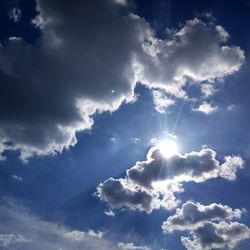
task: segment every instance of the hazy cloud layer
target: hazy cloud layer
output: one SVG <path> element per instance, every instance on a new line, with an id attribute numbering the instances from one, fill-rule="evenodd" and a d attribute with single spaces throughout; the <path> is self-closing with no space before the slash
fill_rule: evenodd
<path id="1" fill-rule="evenodd" d="M 186 98 L 187 94 L 182 88 L 187 82 L 188 77 L 197 83 L 204 81 L 213 82 L 233 73 L 239 69 L 244 59 L 244 52 L 238 47 L 226 45 L 229 35 L 221 26 L 216 26 L 212 21 L 207 23 L 197 19 L 187 21 L 178 31 L 174 32 L 166 39 L 158 39 L 150 25 L 143 19 L 131 13 L 125 1 L 98 0 L 70 2 L 65 0 L 61 1 L 37 0 L 37 7 L 39 14 L 31 23 L 41 31 L 41 36 L 35 45 L 28 44 L 19 37 L 10 37 L 0 48 L 0 154 L 6 150 L 21 150 L 21 160 L 25 160 L 34 155 L 55 154 L 77 143 L 76 132 L 92 128 L 93 122 L 92 115 L 97 112 L 112 111 L 118 109 L 122 102 L 129 102 L 134 99 L 134 88 L 138 80 L 150 88 L 156 88 L 168 91 L 175 97 Z M 173 102 L 162 97 L 156 105 L 161 111 Z"/>
<path id="2" fill-rule="evenodd" d="M 223 163 L 220 163 L 216 158 L 216 152 L 213 150 L 208 148 L 204 148 L 199 152 L 193 152 L 182 155 L 180 153 L 172 156 L 173 157 L 165 158 L 157 147 L 152 147 L 147 154 L 147 159 L 144 161 L 139 161 L 131 168 L 127 170 L 125 178 L 116 179 L 111 178 L 98 185 L 96 195 L 102 200 L 106 201 L 112 208 L 119 208 L 126 207 L 132 209 L 136 209 L 150 213 L 153 209 L 157 209 L 164 206 L 167 209 L 172 209 L 177 206 L 179 202 L 175 197 L 175 193 L 183 191 L 182 183 L 192 181 L 197 183 L 206 181 L 213 178 L 221 177 L 231 181 L 236 178 L 236 171 L 244 166 L 244 160 L 239 156 L 226 156 Z"/>
<path id="3" fill-rule="evenodd" d="M 110 249 L 114 250 L 118 248 L 116 243 L 106 240 L 102 232 L 96 232 L 92 230 L 85 232 L 71 229 L 55 223 L 46 221 L 34 215 L 26 208 L 21 205 L 13 199 L 6 198 L 0 201 L 0 218 L 1 222 L 0 227 L 0 248 L 4 250 L 12 249 L 29 250 L 43 250 L 68 249 L 66 250 L 87 249 L 93 250 L 100 249 Z"/>

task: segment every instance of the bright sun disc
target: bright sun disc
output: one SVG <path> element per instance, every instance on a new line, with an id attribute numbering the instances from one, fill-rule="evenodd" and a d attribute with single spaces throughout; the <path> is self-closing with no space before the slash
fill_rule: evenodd
<path id="1" fill-rule="evenodd" d="M 161 141 L 157 146 L 157 148 L 159 148 L 162 155 L 166 158 L 168 158 L 174 155 L 178 154 L 178 148 L 176 142 L 172 140 L 163 140 L 165 141 Z"/>

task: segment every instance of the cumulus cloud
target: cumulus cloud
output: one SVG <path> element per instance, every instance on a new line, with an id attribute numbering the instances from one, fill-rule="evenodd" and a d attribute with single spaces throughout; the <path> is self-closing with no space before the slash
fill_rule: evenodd
<path id="1" fill-rule="evenodd" d="M 117 243 L 105 239 L 103 232 L 90 230 L 85 232 L 83 231 L 73 230 L 62 225 L 44 220 L 33 214 L 25 207 L 15 200 L 8 198 L 3 198 L 0 203 L 0 218 L 1 222 L 0 227 L 0 248 L 4 250 L 10 249 L 31 250 L 35 249 L 40 250 L 48 249 L 46 250 L 65 249 L 73 250 L 82 249 L 110 249 L 114 250 L 118 249 Z"/>
<path id="2" fill-rule="evenodd" d="M 221 177 L 231 181 L 236 178 L 236 171 L 244 167 L 244 160 L 239 156 L 226 156 L 221 164 L 216 158 L 216 152 L 208 148 L 204 148 L 199 152 L 194 151 L 183 155 L 179 154 L 166 158 L 162 155 L 159 149 L 155 146 L 150 149 L 148 153 L 146 161 L 139 161 L 131 168 L 127 170 L 125 178 L 121 178 L 117 179 L 111 178 L 98 185 L 96 194 L 100 199 L 106 201 L 112 208 L 121 208 L 126 207 L 132 209 L 136 209 L 140 211 L 145 211 L 149 213 L 154 209 L 158 209 L 162 207 L 169 209 L 175 208 L 179 202 L 175 197 L 175 193 L 183 191 L 182 182 L 203 182 L 213 178 Z"/>
<path id="3" fill-rule="evenodd" d="M 200 112 L 205 113 L 203 114 L 209 115 L 215 113 L 218 109 L 218 107 L 216 106 L 212 106 L 208 101 L 207 103 L 206 101 L 202 103 L 198 108 L 194 108 L 193 111 Z"/>
<path id="4" fill-rule="evenodd" d="M 239 242 L 250 237 L 250 229 L 245 225 L 238 222 L 233 222 L 232 219 L 240 219 L 242 214 L 246 210 L 237 209 L 233 209 L 228 206 L 214 203 L 209 205 L 204 205 L 188 201 L 182 205 L 182 208 L 178 208 L 173 216 L 171 216 L 163 223 L 162 228 L 164 232 L 185 231 L 189 231 L 189 236 L 181 237 L 182 244 L 189 250 L 208 249 L 220 249 L 226 247 L 231 249 L 236 247 Z"/>
<path id="5" fill-rule="evenodd" d="M 207 250 L 214 249 L 221 249 L 226 247 L 230 249 L 235 249 L 238 243 L 249 238 L 250 236 L 250 229 L 245 225 L 241 223 L 235 222 L 228 222 L 222 221 L 218 223 L 206 222 L 203 226 L 192 232 L 190 237 L 182 237 L 181 240 L 184 246 L 189 250 L 198 250 L 203 249 Z"/>
<path id="6" fill-rule="evenodd" d="M 238 71 L 244 59 L 244 52 L 238 47 L 224 44 L 228 41 L 229 35 L 222 26 L 216 25 L 212 22 L 206 23 L 196 18 L 186 22 L 184 26 L 178 31 L 173 31 L 169 39 L 163 40 L 153 37 L 144 45 L 144 49 L 148 56 L 144 57 L 144 63 L 141 67 L 140 75 L 143 82 L 152 88 L 153 87 L 164 89 L 178 97 L 188 97 L 183 88 L 189 79 L 197 83 L 205 81 L 213 83 L 216 79 L 222 79 L 226 76 Z"/>
<path id="7" fill-rule="evenodd" d="M 209 220 L 211 221 L 222 220 L 230 220 L 234 218 L 240 218 L 244 210 L 236 209 L 234 210 L 228 206 L 220 204 L 213 203 L 206 206 L 199 203 L 195 203 L 190 201 L 183 204 L 182 208 L 178 208 L 173 216 L 168 217 L 168 219 L 163 223 L 162 227 L 163 231 L 172 232 L 177 230 L 181 231 L 190 230 L 195 230 L 202 226 L 206 222 Z"/>
<path id="8" fill-rule="evenodd" d="M 35 27 L 40 29 L 40 36 L 36 44 L 32 45 L 25 42 L 22 38 L 10 37 L 0 48 L 0 154 L 6 150 L 20 150 L 20 158 L 24 161 L 34 155 L 55 154 L 69 148 L 77 143 L 76 132 L 92 128 L 93 122 L 93 114 L 108 111 L 116 111 L 123 102 L 130 102 L 135 99 L 134 90 L 137 80 L 152 89 L 160 89 L 180 98 L 187 98 L 187 93 L 183 90 L 188 78 L 197 83 L 204 81 L 212 82 L 238 71 L 244 59 L 244 53 L 239 47 L 226 45 L 229 35 L 221 26 L 216 26 L 213 22 L 205 23 L 196 18 L 188 21 L 178 31 L 174 32 L 166 40 L 157 38 L 153 29 L 144 19 L 131 13 L 125 1 L 102 0 L 80 1 L 73 4 L 66 0 L 61 1 L 37 0 L 37 9 L 39 14 L 32 22 Z M 162 108 L 171 102 L 165 98 L 161 98 Z"/>

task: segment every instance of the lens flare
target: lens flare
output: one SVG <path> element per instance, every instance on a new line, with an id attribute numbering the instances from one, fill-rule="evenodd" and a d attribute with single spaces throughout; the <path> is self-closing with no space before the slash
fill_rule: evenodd
<path id="1" fill-rule="evenodd" d="M 178 147 L 175 141 L 171 140 L 164 140 L 160 142 L 157 146 L 157 149 L 158 147 L 163 157 L 168 158 L 169 158 L 174 155 L 178 154 Z"/>

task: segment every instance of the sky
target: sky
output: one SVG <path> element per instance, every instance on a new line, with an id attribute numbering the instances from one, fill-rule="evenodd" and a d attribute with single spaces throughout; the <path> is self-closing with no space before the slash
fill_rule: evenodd
<path id="1" fill-rule="evenodd" d="M 250 2 L 246 0 L 239 1 L 123 0 L 0 0 L 0 249 L 7 250 L 84 250 L 106 249 L 117 250 L 192 250 L 229 249 L 250 250 L 250 200 L 248 192 L 250 188 L 250 100 L 249 96 L 250 62 L 249 58 L 250 46 Z"/>

